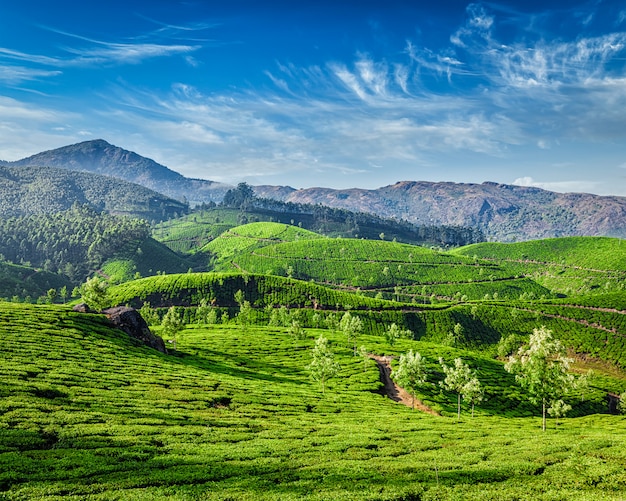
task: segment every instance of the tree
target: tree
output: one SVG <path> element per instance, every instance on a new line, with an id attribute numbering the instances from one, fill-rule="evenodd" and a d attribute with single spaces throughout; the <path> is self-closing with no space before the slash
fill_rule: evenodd
<path id="1" fill-rule="evenodd" d="M 530 401 L 536 404 L 541 403 L 542 407 L 542 430 L 546 431 L 546 415 L 549 407 L 559 400 L 574 387 L 574 378 L 568 372 L 571 361 L 566 355 L 565 349 L 559 340 L 553 338 L 551 331 L 543 326 L 538 329 L 534 329 L 529 341 L 528 346 L 524 346 L 519 349 L 516 355 L 512 355 L 505 366 L 506 370 L 514 374 L 516 379 L 527 392 Z"/>
<path id="2" fill-rule="evenodd" d="M 68 290 L 67 286 L 64 285 L 59 291 L 59 295 L 64 305 L 66 303 L 68 296 Z"/>
<path id="3" fill-rule="evenodd" d="M 109 304 L 108 291 L 108 284 L 103 280 L 96 276 L 95 276 L 90 279 L 80 286 L 79 291 L 82 301 L 95 310 L 101 311 Z"/>
<path id="4" fill-rule="evenodd" d="M 53 304 L 57 296 L 57 290 L 53 288 L 52 288 L 48 290 L 46 294 L 46 302 L 49 304 Z"/>
<path id="5" fill-rule="evenodd" d="M 236 188 L 228 190 L 224 196 L 222 204 L 227 207 L 243 209 L 244 211 L 251 203 L 255 197 L 253 188 L 244 182 L 238 184 Z"/>
<path id="6" fill-rule="evenodd" d="M 292 320 L 291 324 L 288 328 L 287 333 L 292 337 L 293 337 L 296 348 L 298 345 L 298 341 L 306 338 L 304 329 L 300 325 L 299 321 L 295 320 Z"/>
<path id="7" fill-rule="evenodd" d="M 320 384 L 322 388 L 322 393 L 325 393 L 325 386 L 327 381 L 337 375 L 340 369 L 339 364 L 334 360 L 334 356 L 328 345 L 328 340 L 321 335 L 316 341 L 312 353 L 312 361 L 307 367 L 312 378 Z"/>
<path id="8" fill-rule="evenodd" d="M 239 313 L 237 315 L 237 322 L 245 328 L 251 323 L 252 317 L 252 309 L 251 304 L 248 300 L 244 300 L 240 307 Z"/>
<path id="9" fill-rule="evenodd" d="M 384 335 L 386 340 L 391 347 L 393 347 L 395 343 L 400 337 L 400 328 L 394 323 L 393 323 L 386 328 Z"/>
<path id="10" fill-rule="evenodd" d="M 208 302 L 206 298 L 201 298 L 200 303 L 196 309 L 196 322 L 199 324 L 209 324 L 208 319 L 210 312 L 211 314 L 212 309 Z"/>
<path id="11" fill-rule="evenodd" d="M 457 393 L 457 420 L 460 420 L 461 402 L 461 398 L 467 398 L 470 394 L 476 400 L 480 392 L 480 384 L 475 374 L 470 368 L 461 358 L 454 359 L 454 366 L 447 366 L 440 357 L 439 361 L 446 376 L 444 380 L 439 383 L 445 389 Z"/>
<path id="12" fill-rule="evenodd" d="M 177 333 L 184 329 L 184 326 L 182 318 L 176 307 L 173 306 L 169 308 L 164 317 L 161 324 L 162 329 L 162 333 L 164 337 L 169 338 L 173 341 L 174 348 L 176 351 L 177 342 L 176 337 Z"/>
<path id="13" fill-rule="evenodd" d="M 245 297 L 243 291 L 240 289 L 235 292 L 234 297 L 235 302 L 241 307 L 244 301 Z"/>
<path id="14" fill-rule="evenodd" d="M 363 330 L 363 325 L 360 317 L 351 315 L 350 312 L 345 312 L 340 322 L 339 323 L 339 327 L 346 337 L 346 341 L 348 346 L 350 346 L 351 341 L 354 341 L 354 353 L 356 357 L 356 340 L 358 336 Z"/>
<path id="15" fill-rule="evenodd" d="M 139 313 L 149 326 L 156 325 L 160 323 L 159 316 L 155 309 L 151 307 L 150 303 L 146 301 L 139 310 Z"/>
<path id="16" fill-rule="evenodd" d="M 551 402 L 550 406 L 547 411 L 549 415 L 555 418 L 555 424 L 558 425 L 558 420 L 560 417 L 564 417 L 567 412 L 571 410 L 571 406 L 563 401 L 564 400 L 559 399 Z"/>
<path id="17" fill-rule="evenodd" d="M 403 337 L 408 338 L 412 338 L 412 332 L 408 329 L 401 329 L 397 324 L 393 323 L 388 326 L 384 333 L 385 338 L 389 345 L 393 347 L 395 343 L 399 338 Z"/>
<path id="18" fill-rule="evenodd" d="M 483 400 L 484 396 L 484 390 L 477 377 L 472 377 L 468 382 L 463 389 L 463 398 L 468 401 L 471 405 L 471 409 L 472 419 L 474 416 L 474 410 L 475 404 L 479 403 Z"/>
<path id="19" fill-rule="evenodd" d="M 392 376 L 398 385 L 409 391 L 412 397 L 412 408 L 415 409 L 415 395 L 417 391 L 426 381 L 426 375 L 425 360 L 420 353 L 409 350 L 409 352 L 400 356 L 398 367 L 393 371 Z"/>

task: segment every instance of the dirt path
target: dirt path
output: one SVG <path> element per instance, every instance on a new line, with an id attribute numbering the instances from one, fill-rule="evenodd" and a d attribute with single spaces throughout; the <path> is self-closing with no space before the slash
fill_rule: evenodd
<path id="1" fill-rule="evenodd" d="M 413 407 L 413 400 L 411 395 L 406 391 L 395 383 L 391 378 L 391 366 L 390 364 L 393 357 L 389 356 L 382 356 L 371 354 L 368 356 L 377 362 L 380 373 L 380 378 L 384 385 L 384 394 L 394 401 L 400 403 L 409 407 Z M 422 403 L 419 399 L 415 399 L 415 408 L 423 412 L 435 415 L 439 415 L 438 413 Z"/>

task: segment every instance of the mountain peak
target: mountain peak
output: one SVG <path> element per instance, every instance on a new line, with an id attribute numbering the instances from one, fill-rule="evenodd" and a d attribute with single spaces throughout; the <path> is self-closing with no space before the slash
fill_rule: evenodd
<path id="1" fill-rule="evenodd" d="M 149 158 L 144 157 L 136 153 L 111 144 L 103 139 L 94 139 L 43 152 L 15 162 L 11 162 L 11 166 L 21 167 L 32 166 L 61 168 L 69 170 L 94 173 L 108 176 L 139 184 L 179 200 L 187 199 L 196 195 L 198 199 L 192 199 L 191 202 L 220 201 L 229 186 L 207 180 L 189 179 Z"/>

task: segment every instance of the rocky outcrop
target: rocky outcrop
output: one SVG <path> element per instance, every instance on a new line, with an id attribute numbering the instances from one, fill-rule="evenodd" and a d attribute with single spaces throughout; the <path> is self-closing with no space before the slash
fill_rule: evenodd
<path id="1" fill-rule="evenodd" d="M 132 337 L 139 340 L 146 345 L 163 353 L 167 353 L 164 342 L 162 338 L 153 334 L 150 330 L 146 322 L 141 316 L 138 311 L 132 308 L 123 306 L 106 309 L 101 313 L 105 314 L 114 326 L 122 330 Z"/>

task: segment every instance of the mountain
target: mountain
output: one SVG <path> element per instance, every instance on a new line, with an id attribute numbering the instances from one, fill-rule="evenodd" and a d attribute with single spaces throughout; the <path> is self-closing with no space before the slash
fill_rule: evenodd
<path id="1" fill-rule="evenodd" d="M 202 202 L 214 201 L 219 202 L 230 186 L 211 181 L 187 178 L 176 172 L 152 160 L 110 144 L 102 139 L 98 139 L 67 146 L 37 154 L 27 158 L 4 164 L 15 167 L 34 166 L 56 167 L 76 171 L 82 171 L 105 175 L 121 179 L 141 185 L 181 201 Z"/>
<path id="2" fill-rule="evenodd" d="M 626 237 L 626 197 L 602 196 L 580 193 L 556 193 L 532 187 L 525 187 L 487 182 L 480 184 L 467 184 L 444 182 L 415 182 L 405 181 L 373 190 L 357 189 L 335 190 L 326 188 L 290 189 L 279 189 L 269 186 L 255 187 L 255 194 L 260 197 L 276 198 L 286 202 L 326 205 L 356 211 L 375 213 L 379 216 L 401 218 L 420 225 L 452 225 L 477 227 L 490 239 L 502 241 L 513 241 L 565 236 L 603 236 Z"/>
<path id="3" fill-rule="evenodd" d="M 187 205 L 142 186 L 110 177 L 84 172 L 77 172 L 47 167 L 0 167 L 0 217 L 9 217 L 51 213 L 66 210 L 76 203 L 90 205 L 96 209 L 118 215 L 128 215 L 158 221 L 186 213 L 188 209 Z"/>
<path id="4" fill-rule="evenodd" d="M 564 236 L 603 236 L 626 237 L 626 197 L 606 196 L 578 193 L 557 193 L 535 188 L 493 183 L 471 184 L 444 182 L 405 181 L 373 190 L 357 189 L 338 190 L 326 188 L 311 188 L 299 190 L 286 186 L 256 186 L 255 191 L 257 196 L 281 201 L 326 206 L 376 214 L 381 217 L 403 219 L 420 226 L 441 225 L 479 228 L 488 239 L 503 241 L 515 241 Z M 219 202 L 231 186 L 206 180 L 187 178 L 154 161 L 110 144 L 103 140 L 94 140 L 49 151 L 21 160 L 4 164 L 14 167 L 39 165 L 104 174 L 137 183 L 179 200 L 188 200 L 192 203 Z"/>

